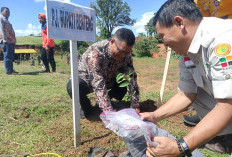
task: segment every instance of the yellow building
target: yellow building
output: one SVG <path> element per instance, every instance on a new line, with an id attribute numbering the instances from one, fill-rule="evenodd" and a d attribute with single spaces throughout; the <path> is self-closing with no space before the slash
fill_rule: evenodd
<path id="1" fill-rule="evenodd" d="M 213 16 L 221 18 L 228 18 L 232 19 L 232 0 L 194 0 L 194 1 L 198 7 L 199 7 L 201 11 L 203 16 L 210 17 L 208 16 Z"/>

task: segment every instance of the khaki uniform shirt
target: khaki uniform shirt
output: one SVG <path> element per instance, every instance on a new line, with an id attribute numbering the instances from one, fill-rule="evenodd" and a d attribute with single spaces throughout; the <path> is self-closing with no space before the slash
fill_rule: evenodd
<path id="1" fill-rule="evenodd" d="M 5 42 L 11 43 L 15 44 L 16 42 L 15 33 L 12 26 L 8 20 L 7 18 L 6 18 L 2 15 L 0 15 L 0 43 Z"/>
<path id="2" fill-rule="evenodd" d="M 126 74 L 133 73 L 131 76 L 131 83 L 127 89 L 130 96 L 131 94 L 131 107 L 139 107 L 139 89 L 137 83 L 137 76 L 135 71 L 133 65 L 132 55 L 130 54 L 120 61 L 117 61 L 114 59 L 112 57 L 109 50 L 109 40 L 105 40 L 96 43 L 89 47 L 86 51 L 82 56 L 79 63 L 78 69 L 80 78 L 85 81 L 88 85 L 92 87 L 98 99 L 99 105 L 101 109 L 105 111 L 113 109 L 111 103 L 107 90 L 113 86 L 116 77 L 119 72 Z"/>
<path id="3" fill-rule="evenodd" d="M 210 95 L 215 98 L 232 98 L 232 53 L 231 49 L 232 41 L 232 20 L 228 19 L 225 20 L 213 17 L 205 17 L 201 22 L 198 28 L 191 44 L 189 48 L 187 56 L 181 56 L 179 65 L 180 69 L 180 81 L 178 87 L 180 90 L 186 93 L 197 93 L 197 87 L 201 87 Z"/>

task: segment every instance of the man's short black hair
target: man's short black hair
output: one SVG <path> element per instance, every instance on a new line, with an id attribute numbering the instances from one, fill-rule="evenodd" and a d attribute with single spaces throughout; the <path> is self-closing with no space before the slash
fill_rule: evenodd
<path id="1" fill-rule="evenodd" d="M 118 29 L 115 33 L 115 38 L 121 42 L 121 41 L 125 41 L 126 42 L 128 46 L 133 46 L 135 42 L 135 36 L 133 32 L 129 29 L 125 28 L 122 28 Z"/>
<path id="2" fill-rule="evenodd" d="M 180 16 L 187 19 L 191 21 L 201 21 L 203 17 L 199 9 L 192 0 L 168 0 L 163 4 L 156 14 L 154 19 L 153 22 L 154 27 L 158 21 L 161 26 L 170 27 L 173 25 L 173 20 L 175 16 Z"/>
<path id="3" fill-rule="evenodd" d="M 9 10 L 9 8 L 7 7 L 1 7 L 1 11 L 2 13 L 5 9 Z"/>

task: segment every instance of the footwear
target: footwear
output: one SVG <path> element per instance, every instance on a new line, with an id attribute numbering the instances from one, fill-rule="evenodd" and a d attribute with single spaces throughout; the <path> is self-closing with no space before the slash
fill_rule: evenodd
<path id="1" fill-rule="evenodd" d="M 80 119 L 86 119 L 84 112 L 81 108 L 80 111 Z"/>
<path id="2" fill-rule="evenodd" d="M 49 66 L 45 66 L 46 70 L 42 71 L 42 73 L 50 73 L 50 69 Z"/>
<path id="3" fill-rule="evenodd" d="M 53 71 L 51 72 L 56 72 L 56 68 L 55 68 L 51 70 Z"/>
<path id="4" fill-rule="evenodd" d="M 14 70 L 13 71 L 12 73 L 14 74 L 18 74 L 18 72 Z"/>
<path id="5" fill-rule="evenodd" d="M 207 143 L 205 144 L 205 148 L 212 151 L 220 153 L 229 153 L 229 155 L 232 151 L 232 134 L 228 134 L 228 135 L 217 136 L 211 140 Z"/>
<path id="6" fill-rule="evenodd" d="M 50 70 L 44 70 L 42 71 L 40 72 L 42 73 L 50 73 Z"/>
<path id="7" fill-rule="evenodd" d="M 19 73 L 13 70 L 13 72 L 6 73 L 6 75 L 17 75 Z"/>
<path id="8" fill-rule="evenodd" d="M 194 126 L 198 125 L 196 124 L 199 123 L 201 119 L 200 119 L 198 115 L 197 114 L 193 116 L 185 116 L 182 118 L 185 124 L 193 126 Z"/>

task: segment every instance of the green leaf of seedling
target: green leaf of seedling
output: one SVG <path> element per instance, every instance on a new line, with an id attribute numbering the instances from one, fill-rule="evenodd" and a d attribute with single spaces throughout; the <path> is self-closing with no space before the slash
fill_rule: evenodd
<path id="1" fill-rule="evenodd" d="M 121 80 L 117 82 L 119 84 L 125 81 L 125 82 L 129 82 L 125 79 Z"/>
<path id="2" fill-rule="evenodd" d="M 116 80 L 117 82 L 121 80 L 123 77 L 124 79 L 124 74 L 120 73 L 119 73 L 116 78 Z"/>
<path id="3" fill-rule="evenodd" d="M 125 87 L 129 85 L 129 82 L 124 82 L 120 84 L 119 87 Z"/>

